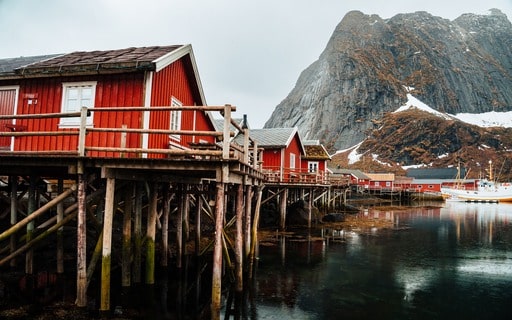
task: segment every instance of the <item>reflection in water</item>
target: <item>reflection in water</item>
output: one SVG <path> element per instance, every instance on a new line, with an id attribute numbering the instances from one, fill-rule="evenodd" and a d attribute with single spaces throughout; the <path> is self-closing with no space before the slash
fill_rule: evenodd
<path id="1" fill-rule="evenodd" d="M 360 214 L 361 219 L 387 219 L 393 223 L 394 230 L 363 230 L 357 234 L 340 230 L 325 230 L 302 240 L 289 237 L 273 246 L 261 246 L 255 279 L 250 285 L 252 291 L 251 312 L 242 312 L 242 319 L 333 319 L 342 318 L 357 319 L 374 317 L 380 319 L 437 319 L 454 318 L 477 319 L 512 319 L 512 309 L 509 305 L 512 300 L 512 206 L 505 204 L 484 204 L 447 202 L 443 208 L 415 208 L 399 211 L 385 211 L 369 210 Z"/>

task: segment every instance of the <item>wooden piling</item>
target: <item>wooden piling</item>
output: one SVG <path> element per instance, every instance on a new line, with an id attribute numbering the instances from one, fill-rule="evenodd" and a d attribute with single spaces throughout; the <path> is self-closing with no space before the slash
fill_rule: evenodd
<path id="1" fill-rule="evenodd" d="M 288 192 L 288 188 L 284 188 L 284 189 L 280 198 L 280 226 L 279 224 L 280 230 L 285 230 L 286 226 L 286 220 L 287 202 Z"/>
<path id="2" fill-rule="evenodd" d="M 77 281 L 76 294 L 77 292 L 76 305 L 79 307 L 86 307 L 87 303 L 87 271 L 86 252 L 87 254 L 86 235 L 87 231 L 86 226 L 86 180 L 83 174 L 78 174 L 78 187 L 77 194 L 78 204 L 77 227 Z"/>
<path id="3" fill-rule="evenodd" d="M 177 230 L 176 231 L 176 241 L 177 251 L 176 255 L 177 255 L 176 265 L 178 268 L 182 268 L 183 246 L 183 227 L 184 205 L 184 194 L 183 185 L 179 184 L 178 187 L 178 215 L 176 225 Z"/>
<path id="4" fill-rule="evenodd" d="M 132 230 L 132 222 L 131 224 L 132 219 L 133 203 L 134 185 L 133 183 L 126 185 L 126 189 L 124 203 L 123 227 L 122 244 L 122 252 L 121 275 L 121 282 L 123 287 L 129 287 L 131 284 L 131 264 Z"/>
<path id="5" fill-rule="evenodd" d="M 243 292 L 243 244 L 244 240 L 243 233 L 243 227 L 244 205 L 244 190 L 243 185 L 239 184 L 236 187 L 236 226 L 235 253 L 235 264 L 236 292 Z"/>
<path id="6" fill-rule="evenodd" d="M 168 266 L 169 248 L 169 243 L 168 241 L 169 237 L 169 233 L 168 231 L 169 227 L 169 223 L 170 205 L 171 195 L 169 191 L 169 186 L 165 185 L 163 189 L 163 199 L 162 212 L 163 210 L 162 217 L 162 228 L 161 235 L 162 233 L 161 244 L 161 257 L 160 261 L 162 266 L 164 267 Z"/>
<path id="7" fill-rule="evenodd" d="M 245 202 L 244 227 L 245 243 L 244 248 L 244 256 L 247 257 L 249 256 L 251 245 L 251 235 L 252 213 L 252 185 L 246 185 L 245 189 Z"/>
<path id="8" fill-rule="evenodd" d="M 314 192 L 313 188 L 311 188 L 309 189 L 308 206 L 308 228 L 311 228 L 312 220 L 312 210 L 313 204 Z"/>
<path id="9" fill-rule="evenodd" d="M 222 182 L 217 182 L 216 188 L 215 219 L 215 237 L 213 259 L 212 284 L 211 314 L 211 320 L 220 320 L 221 297 L 222 261 L 223 239 L 224 214 L 225 184 Z"/>
<path id="10" fill-rule="evenodd" d="M 18 200 L 17 197 L 18 185 L 17 176 L 10 176 L 11 191 L 10 198 L 10 213 L 11 211 L 10 220 L 11 227 L 15 226 L 17 223 Z M 13 233 L 10 237 L 10 254 L 16 251 L 17 244 L 16 235 Z M 12 259 L 10 262 L 10 267 L 16 267 L 16 259 Z"/>
<path id="11" fill-rule="evenodd" d="M 105 206 L 103 229 L 103 241 L 102 262 L 101 285 L 100 312 L 105 312 L 110 310 L 110 296 L 111 264 L 112 233 L 112 231 L 114 208 L 115 178 L 107 177 L 106 183 Z"/>
<path id="12" fill-rule="evenodd" d="M 27 217 L 30 217 L 32 213 L 36 210 L 36 176 L 30 176 L 30 180 L 28 198 Z M 26 256 L 25 263 L 25 274 L 33 274 L 33 249 L 29 249 L 26 253 L 25 258 Z M 30 243 L 34 235 L 35 224 L 32 218 L 26 225 L 26 243 Z"/>
<path id="13" fill-rule="evenodd" d="M 64 274 L 64 236 L 63 231 L 64 233 L 64 227 L 60 227 L 57 232 L 57 274 Z M 64 216 L 64 205 L 63 200 L 57 204 L 57 223 L 63 220 Z M 58 194 L 62 194 L 64 192 L 64 188 L 63 179 L 59 178 L 57 185 L 57 190 Z"/>
<path id="14" fill-rule="evenodd" d="M 195 227 L 195 252 L 196 256 L 199 256 L 201 251 L 201 218 L 203 202 L 203 198 L 199 192 L 196 198 L 196 206 Z"/>
<path id="15" fill-rule="evenodd" d="M 136 182 L 135 205 L 134 231 L 134 250 L 133 273 L 133 279 L 134 283 L 141 283 L 142 271 L 142 246 L 143 242 L 142 227 L 142 202 L 144 191 L 144 182 Z"/>
<path id="16" fill-rule="evenodd" d="M 156 227 L 157 214 L 158 192 L 158 186 L 156 182 L 153 182 L 150 186 L 150 200 L 148 216 L 147 222 L 146 237 L 146 259 L 145 282 L 146 284 L 153 285 L 155 282 L 155 261 L 156 257 L 155 253 Z"/>

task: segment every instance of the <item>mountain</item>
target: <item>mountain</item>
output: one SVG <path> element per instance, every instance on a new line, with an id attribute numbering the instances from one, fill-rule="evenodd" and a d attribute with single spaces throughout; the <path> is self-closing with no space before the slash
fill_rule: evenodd
<path id="1" fill-rule="evenodd" d="M 265 128 L 298 126 L 305 139 L 318 139 L 331 151 L 344 149 L 362 142 L 375 128 L 376 123 L 391 121 L 383 118 L 407 103 L 409 94 L 442 113 L 455 114 L 466 113 L 503 112 L 512 111 L 512 24 L 502 12 L 492 8 L 487 15 L 465 14 L 452 21 L 423 12 L 400 14 L 388 19 L 383 19 L 376 15 L 368 15 L 358 11 L 348 12 L 337 26 L 320 57 L 300 74 L 295 86 L 289 94 L 275 109 L 265 126 Z M 389 133 L 403 129 L 411 120 L 397 121 L 403 114 L 393 116 L 396 126 Z M 391 152 L 395 162 L 408 163 L 410 157 L 395 151 Z M 410 145 L 395 148 L 412 148 L 415 141 L 410 141 Z M 438 147 L 438 152 L 452 151 Z M 408 127 L 414 134 L 419 129 Z M 468 126 L 462 121 L 460 126 Z"/>

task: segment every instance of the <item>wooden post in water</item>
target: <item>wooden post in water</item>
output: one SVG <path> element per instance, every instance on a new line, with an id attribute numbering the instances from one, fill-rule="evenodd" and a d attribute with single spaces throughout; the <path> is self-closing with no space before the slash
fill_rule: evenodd
<path id="1" fill-rule="evenodd" d="M 29 191 L 28 196 L 27 217 L 31 215 L 36 209 L 36 176 L 30 176 Z M 25 270 L 26 274 L 33 274 L 33 250 L 31 247 L 26 253 L 25 266 Z M 31 220 L 26 226 L 26 243 L 30 242 L 34 236 L 35 221 Z"/>
<path id="2" fill-rule="evenodd" d="M 176 229 L 177 253 L 176 252 L 177 258 L 176 265 L 178 268 L 182 268 L 183 246 L 183 227 L 184 205 L 184 193 L 183 184 L 179 184 L 177 189 L 178 195 L 177 197 L 178 201 L 178 216 L 176 224 Z"/>
<path id="3" fill-rule="evenodd" d="M 83 172 L 78 174 L 78 182 L 77 199 L 78 203 L 77 226 L 77 290 L 76 306 L 81 307 L 87 307 L 87 271 L 86 252 L 87 248 L 86 237 L 86 185 L 87 183 Z M 83 168 L 79 169 L 83 171 Z"/>
<path id="4" fill-rule="evenodd" d="M 189 222 L 190 200 L 189 187 L 186 183 L 184 186 L 183 203 L 183 232 L 185 243 L 189 240 L 189 236 L 190 228 Z M 188 254 L 187 253 L 186 246 L 185 247 L 184 245 L 183 250 L 184 255 Z"/>
<path id="5" fill-rule="evenodd" d="M 64 274 L 64 241 L 63 236 L 64 227 L 60 227 L 57 232 L 57 274 Z M 62 201 L 57 204 L 57 223 L 63 220 L 64 216 L 64 205 Z M 63 179 L 59 178 L 58 180 L 57 189 L 58 194 L 62 194 L 64 192 Z"/>
<path id="6" fill-rule="evenodd" d="M 142 255 L 142 245 L 143 241 L 142 230 L 142 199 L 144 192 L 144 182 L 136 182 L 135 203 L 135 207 L 134 230 L 134 250 L 133 273 L 133 279 L 134 283 L 141 283 Z"/>
<path id="7" fill-rule="evenodd" d="M 260 212 L 263 189 L 263 187 L 259 185 L 256 188 L 256 197 L 257 195 L 256 203 L 254 211 L 254 216 L 252 226 L 252 230 L 251 234 L 252 236 L 251 243 L 251 247 L 249 257 L 249 276 L 252 277 L 253 275 L 253 264 L 255 259 L 256 251 L 256 247 L 258 239 L 258 229 Z"/>
<path id="8" fill-rule="evenodd" d="M 195 252 L 196 256 L 199 256 L 201 251 L 201 219 L 203 200 L 201 193 L 198 193 L 197 197 L 196 198 L 196 204 L 195 231 Z"/>
<path id="9" fill-rule="evenodd" d="M 126 188 L 124 203 L 123 227 L 122 244 L 122 253 L 121 276 L 121 282 L 123 287 L 129 287 L 131 284 L 131 257 L 132 249 L 131 251 L 132 241 L 132 222 L 133 201 L 134 187 L 135 187 L 133 183 L 129 183 Z"/>
<path id="10" fill-rule="evenodd" d="M 310 188 L 309 190 L 308 207 L 308 228 L 311 228 L 312 220 L 312 210 L 314 194 L 312 193 L 314 192 L 313 188 Z"/>
<path id="11" fill-rule="evenodd" d="M 169 185 L 165 184 L 163 190 L 163 200 L 162 211 L 163 209 L 162 218 L 162 237 L 161 241 L 162 245 L 161 252 L 161 266 L 165 267 L 168 266 L 168 259 L 169 245 L 168 241 L 169 239 L 169 224 L 170 202 L 171 199 L 169 189 Z"/>
<path id="12" fill-rule="evenodd" d="M 155 261 L 156 257 L 155 253 L 156 227 L 157 214 L 158 192 L 158 186 L 156 182 L 153 182 L 150 186 L 150 200 L 148 216 L 147 222 L 146 245 L 146 258 L 145 283 L 152 285 L 155 283 Z"/>
<path id="13" fill-rule="evenodd" d="M 10 198 L 10 208 L 11 212 L 10 221 L 11 226 L 16 225 L 17 221 L 18 202 L 17 195 L 18 185 L 17 176 L 10 176 L 11 191 Z M 17 245 L 16 234 L 10 235 L 10 253 L 15 252 Z M 10 262 L 10 267 L 16 267 L 16 260 L 14 257 Z"/>
<path id="14" fill-rule="evenodd" d="M 224 218 L 224 214 L 225 184 L 222 182 L 217 182 L 216 187 L 215 219 L 215 238 L 213 258 L 212 287 L 211 312 L 211 320 L 219 320 L 220 318 L 221 299 L 222 267 L 223 234 Z"/>
<path id="15" fill-rule="evenodd" d="M 236 263 L 235 267 L 236 289 L 237 292 L 243 292 L 243 244 L 244 240 L 243 233 L 243 227 L 244 205 L 244 190 L 243 185 L 239 184 L 236 187 L 236 218 L 236 228 L 235 251 L 235 255 Z"/>
<path id="16" fill-rule="evenodd" d="M 249 257 L 248 256 L 250 252 L 251 244 L 251 233 L 252 211 L 252 186 L 250 185 L 246 185 L 245 188 L 245 205 L 244 210 L 245 208 L 244 221 L 245 247 L 244 249 L 245 257 Z"/>
<path id="17" fill-rule="evenodd" d="M 102 262 L 101 285 L 100 311 L 105 312 L 110 310 L 110 302 L 111 260 L 112 232 L 112 228 L 114 209 L 115 178 L 107 177 L 106 183 L 105 206 L 103 229 L 103 241 Z"/>
<path id="18" fill-rule="evenodd" d="M 281 195 L 280 200 L 280 230 L 285 230 L 286 226 L 286 216 L 287 206 L 288 188 L 286 187 L 284 187 L 284 189 Z"/>

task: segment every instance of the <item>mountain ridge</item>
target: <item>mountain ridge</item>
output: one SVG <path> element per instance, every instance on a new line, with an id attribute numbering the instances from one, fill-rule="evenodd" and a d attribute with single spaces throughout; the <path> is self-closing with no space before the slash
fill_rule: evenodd
<path id="1" fill-rule="evenodd" d="M 319 139 L 331 152 L 352 146 L 364 140 L 368 132 L 374 130 L 374 123 L 381 120 L 385 114 L 394 111 L 407 102 L 409 93 L 420 99 L 438 111 L 453 114 L 512 110 L 512 45 L 512 25 L 505 15 L 496 9 L 491 9 L 489 15 L 464 14 L 452 21 L 421 12 L 397 15 L 389 19 L 383 19 L 376 15 L 368 15 L 358 11 L 349 12 L 336 27 L 326 47 L 317 60 L 302 72 L 290 94 L 278 105 L 265 125 L 266 128 L 298 126 L 305 139 Z M 404 87 L 414 88 L 408 92 Z"/>

